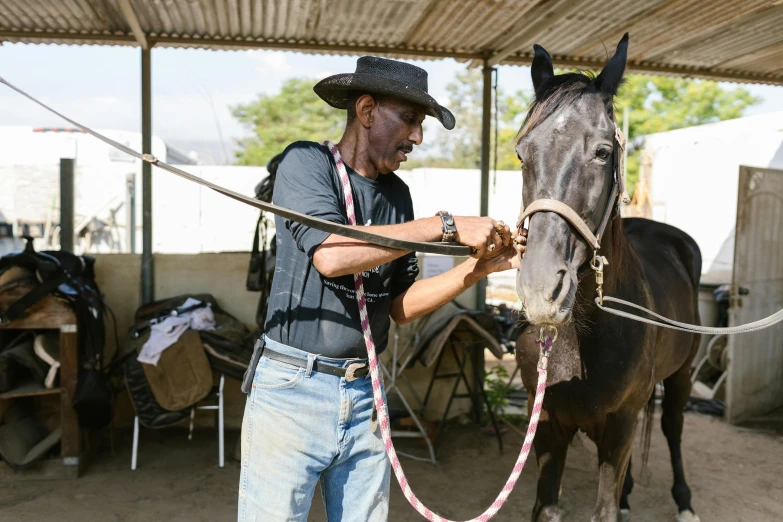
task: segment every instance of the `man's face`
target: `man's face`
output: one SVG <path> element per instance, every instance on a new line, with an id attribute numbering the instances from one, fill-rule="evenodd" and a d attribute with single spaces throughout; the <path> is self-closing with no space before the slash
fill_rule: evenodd
<path id="1" fill-rule="evenodd" d="M 370 157 L 380 174 L 386 174 L 397 170 L 402 162 L 407 161 L 407 156 L 413 149 L 413 145 L 421 145 L 423 138 L 422 123 L 426 115 L 426 109 L 422 106 L 401 99 L 390 97 L 384 97 L 374 109 L 373 120 L 369 133 Z"/>

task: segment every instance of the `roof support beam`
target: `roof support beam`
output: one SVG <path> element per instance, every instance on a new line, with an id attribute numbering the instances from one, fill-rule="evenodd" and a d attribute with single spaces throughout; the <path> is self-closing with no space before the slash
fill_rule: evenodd
<path id="1" fill-rule="evenodd" d="M 148 304 L 154 301 L 154 276 L 152 230 L 152 165 L 146 161 L 142 161 L 142 248 L 141 271 L 141 304 Z M 146 154 L 152 154 L 151 62 L 151 50 L 148 48 L 141 51 L 142 107 L 142 152 Z"/>
<path id="2" fill-rule="evenodd" d="M 492 78 L 493 68 L 486 65 L 486 60 L 482 71 L 483 79 L 482 116 L 481 147 L 481 156 L 480 163 L 481 169 L 480 192 L 480 216 L 488 216 L 489 192 L 490 153 L 491 143 L 492 94 Z M 476 304 L 477 309 L 483 311 L 486 307 L 486 297 L 487 279 L 484 278 L 477 283 Z"/>
<path id="3" fill-rule="evenodd" d="M 670 66 L 654 63 L 639 63 L 629 62 L 626 67 L 626 72 L 666 76 L 672 76 L 742 83 L 750 83 L 776 85 L 783 85 L 783 74 L 763 74 L 734 70 L 719 70 L 703 68 Z M 605 64 L 605 61 L 591 60 L 580 60 L 556 55 L 552 57 L 556 67 L 565 68 L 571 67 L 585 69 L 601 70 Z M 510 56 L 503 61 L 502 65 L 531 65 L 533 56 Z"/>
<path id="4" fill-rule="evenodd" d="M 415 59 L 438 59 L 453 58 L 459 61 L 479 60 L 482 64 L 487 54 L 476 52 L 458 52 L 446 50 L 388 46 L 371 46 L 344 44 L 325 44 L 314 42 L 292 42 L 268 40 L 253 40 L 210 38 L 192 38 L 161 36 L 148 36 L 148 45 L 210 47 L 226 49 L 262 49 L 307 52 L 318 52 L 351 55 L 371 54 L 382 55 L 392 55 Z M 668 76 L 677 76 L 708 79 L 718 81 L 783 85 L 783 73 L 766 74 L 724 69 L 670 66 L 648 62 L 631 62 L 626 66 L 629 72 Z M 131 45 L 137 41 L 132 35 L 123 34 L 117 35 L 98 33 L 71 33 L 0 30 L 0 40 L 16 40 L 21 39 L 26 43 L 50 43 L 55 39 L 63 42 L 74 41 L 90 44 L 124 44 Z M 605 65 L 605 61 L 591 60 L 582 60 L 554 55 L 553 59 L 558 67 L 577 67 L 585 69 L 600 69 Z M 531 65 L 532 56 L 512 54 L 506 57 L 498 64 L 503 65 Z"/>
<path id="5" fill-rule="evenodd" d="M 130 3 L 130 0 L 119 0 L 119 4 L 124 16 L 130 27 L 136 40 L 142 48 L 146 51 L 149 47 L 146 36 Z"/>

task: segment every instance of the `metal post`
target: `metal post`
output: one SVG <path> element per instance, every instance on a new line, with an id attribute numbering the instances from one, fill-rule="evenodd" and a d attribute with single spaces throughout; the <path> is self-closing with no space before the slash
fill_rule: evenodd
<path id="1" fill-rule="evenodd" d="M 74 166 L 75 160 L 71 158 L 60 158 L 60 250 L 74 252 Z"/>
<path id="2" fill-rule="evenodd" d="M 136 247 L 136 211 L 135 207 L 136 203 L 136 173 L 129 173 L 126 177 L 126 200 L 125 204 L 126 208 L 126 248 L 129 253 L 135 253 Z"/>
<path id="3" fill-rule="evenodd" d="M 491 139 L 490 135 L 491 127 L 492 87 L 492 75 L 493 69 L 485 63 L 483 70 L 483 103 L 482 120 L 481 153 L 480 216 L 488 216 L 489 191 L 490 151 Z M 479 310 L 484 310 L 486 305 L 486 293 L 487 281 L 486 278 L 478 282 L 477 287 L 476 308 Z"/>
<path id="4" fill-rule="evenodd" d="M 152 242 L 152 179 L 151 164 L 145 161 L 142 165 L 142 251 L 141 274 L 141 291 L 142 305 L 154 301 L 154 280 Z M 151 80 L 151 49 L 142 49 L 141 54 L 142 76 L 142 153 L 152 154 Z"/>

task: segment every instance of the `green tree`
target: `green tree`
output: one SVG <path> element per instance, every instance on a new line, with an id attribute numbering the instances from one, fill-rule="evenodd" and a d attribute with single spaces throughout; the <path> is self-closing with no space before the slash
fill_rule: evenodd
<path id="1" fill-rule="evenodd" d="M 447 85 L 446 89 L 449 96 L 449 108 L 454 114 L 457 122 L 455 128 L 448 132 L 446 140 L 446 155 L 452 168 L 479 168 L 481 156 L 482 95 L 482 72 L 478 69 L 465 69 L 456 73 L 456 78 Z"/>
<path id="2" fill-rule="evenodd" d="M 743 88 L 727 89 L 713 81 L 628 74 L 616 100 L 618 122 L 622 127 L 624 110 L 628 108 L 629 126 L 629 141 L 639 136 L 718 121 L 741 117 L 746 109 L 760 101 Z M 480 168 L 482 96 L 482 75 L 478 69 L 459 72 L 454 81 L 447 86 L 451 105 L 457 118 L 457 126 L 449 135 L 447 154 L 445 158 L 432 158 L 429 162 L 460 168 Z M 532 93 L 519 91 L 510 97 L 499 90 L 498 148 L 497 168 L 501 170 L 514 170 L 520 168 L 514 147 L 518 133 L 532 97 Z M 639 151 L 630 151 L 627 168 L 628 188 L 633 190 L 639 175 Z M 492 150 L 494 153 L 494 127 L 492 133 Z"/>
<path id="3" fill-rule="evenodd" d="M 743 88 L 727 89 L 712 81 L 628 74 L 616 100 L 619 125 L 626 108 L 629 119 L 629 142 L 638 136 L 740 117 L 747 108 L 761 101 Z M 239 141 L 241 148 L 237 153 L 237 163 L 243 165 L 263 165 L 292 141 L 338 139 L 345 123 L 345 113 L 332 109 L 312 92 L 313 79 L 288 79 L 277 95 L 262 95 L 255 101 L 232 108 L 233 115 L 253 130 L 253 136 Z M 457 124 L 455 130 L 439 133 L 436 144 L 428 140 L 425 150 L 430 157 L 417 157 L 402 167 L 408 169 L 422 166 L 452 168 L 479 168 L 481 155 L 482 75 L 479 69 L 466 69 L 457 73 L 455 79 L 446 86 L 449 97 L 448 107 L 455 113 Z M 498 88 L 498 118 L 497 169 L 515 170 L 520 167 L 514 148 L 517 134 L 533 94 L 521 91 L 508 95 Z M 627 167 L 628 188 L 633 190 L 639 174 L 639 151 L 630 151 Z M 491 148 L 493 155 L 495 148 L 493 128 Z"/>
<path id="4" fill-rule="evenodd" d="M 240 149 L 236 152 L 236 165 L 264 165 L 275 155 L 283 151 L 288 144 L 300 140 L 321 141 L 325 139 L 339 139 L 345 124 L 346 114 L 329 106 L 314 93 L 312 86 L 316 83 L 313 79 L 292 78 L 284 81 L 280 93 L 273 95 L 261 95 L 253 102 L 238 105 L 231 108 L 233 116 L 246 125 L 254 134 L 250 137 L 239 140 Z"/>
<path id="5" fill-rule="evenodd" d="M 457 125 L 447 136 L 446 151 L 449 167 L 454 168 L 480 168 L 483 101 L 483 75 L 480 69 L 467 69 L 457 73 L 455 79 L 446 86 L 449 96 L 449 107 L 455 114 Z M 515 169 L 520 166 L 513 148 L 517 132 L 522 122 L 530 96 L 521 91 L 516 92 L 514 96 L 507 96 L 499 87 L 497 91 L 498 133 L 498 169 Z M 495 127 L 491 131 L 491 156 L 494 155 Z M 494 166 L 494 157 L 490 157 L 490 164 Z M 493 101 L 492 111 L 494 117 L 495 106 Z"/>

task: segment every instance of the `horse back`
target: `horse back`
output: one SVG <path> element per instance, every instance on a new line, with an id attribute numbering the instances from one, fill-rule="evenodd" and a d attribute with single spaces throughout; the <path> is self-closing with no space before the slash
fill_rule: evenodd
<path id="1" fill-rule="evenodd" d="M 653 276 L 652 284 L 660 283 L 664 286 L 668 286 L 665 281 L 655 281 L 655 275 L 667 277 L 686 275 L 691 288 L 694 292 L 698 292 L 702 266 L 702 259 L 699 247 L 689 235 L 674 226 L 642 218 L 624 218 L 623 223 L 623 231 L 645 264 L 657 270 L 646 270 L 648 277 Z"/>

